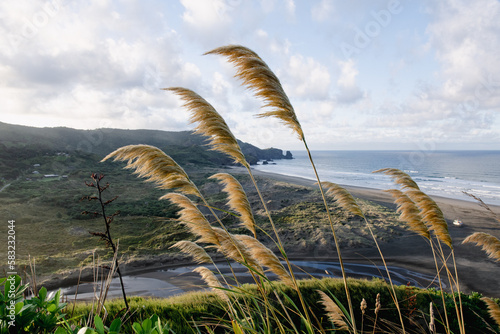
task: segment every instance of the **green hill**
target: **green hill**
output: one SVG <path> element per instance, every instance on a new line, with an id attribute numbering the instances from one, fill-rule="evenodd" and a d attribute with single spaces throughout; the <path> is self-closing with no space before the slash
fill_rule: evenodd
<path id="1" fill-rule="evenodd" d="M 61 159 L 66 156 L 78 156 L 97 161 L 117 148 L 127 145 L 136 144 L 146 144 L 158 147 L 174 158 L 181 166 L 200 165 L 213 167 L 233 164 L 231 159 L 220 153 L 209 150 L 203 137 L 188 131 L 177 132 L 154 130 L 130 130 L 116 129 L 78 130 L 64 127 L 48 128 L 39 128 L 0 123 L 0 179 L 8 180 L 17 178 L 36 164 L 40 164 L 48 156 L 57 156 Z M 247 143 L 240 142 L 242 150 L 250 164 L 255 164 L 259 160 L 282 159 L 292 159 L 291 153 L 284 155 L 282 150 L 273 148 L 261 149 Z M 49 174 L 58 174 L 63 171 L 44 171 Z"/>

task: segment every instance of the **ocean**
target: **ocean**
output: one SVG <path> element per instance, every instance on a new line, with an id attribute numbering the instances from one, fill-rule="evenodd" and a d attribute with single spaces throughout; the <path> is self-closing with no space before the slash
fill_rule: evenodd
<path id="1" fill-rule="evenodd" d="M 397 168 L 406 172 L 415 180 L 421 189 L 428 194 L 457 199 L 473 201 L 471 197 L 464 195 L 463 190 L 481 198 L 486 204 L 500 205 L 500 151 L 311 151 L 321 180 L 347 185 L 378 189 L 389 189 L 395 187 L 390 178 L 383 174 L 372 174 L 373 171 L 383 168 Z M 255 168 L 264 171 L 306 178 L 315 180 L 314 174 L 308 159 L 306 151 L 292 151 L 294 159 L 290 160 L 276 160 L 264 166 L 261 161 Z"/>

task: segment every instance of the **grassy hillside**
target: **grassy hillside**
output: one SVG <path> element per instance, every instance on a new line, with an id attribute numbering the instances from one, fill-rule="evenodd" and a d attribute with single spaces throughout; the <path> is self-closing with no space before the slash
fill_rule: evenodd
<path id="1" fill-rule="evenodd" d="M 75 151 L 80 158 L 86 155 L 89 159 L 98 160 L 119 147 L 135 144 L 147 144 L 161 148 L 183 166 L 211 166 L 232 165 L 233 163 L 228 157 L 220 153 L 209 150 L 205 145 L 205 140 L 200 136 L 188 131 L 175 132 L 151 130 L 131 130 L 113 129 L 79 130 L 61 127 L 57 128 L 39 128 L 7 124 L 0 122 L 0 180 L 11 180 L 30 172 L 31 167 L 35 164 L 43 164 L 43 172 L 62 174 L 63 170 L 57 170 L 57 160 L 48 157 L 63 154 L 69 154 L 75 162 Z M 283 155 L 282 150 L 272 148 L 268 149 L 261 149 L 247 143 L 240 142 L 244 153 L 250 163 L 254 164 L 259 160 L 277 159 L 291 157 Z M 47 161 L 52 164 L 48 170 Z M 64 155 L 59 160 L 64 160 Z"/>
<path id="2" fill-rule="evenodd" d="M 143 182 L 127 170 L 122 169 L 124 163 L 100 162 L 100 157 L 95 154 L 76 151 L 70 154 L 46 153 L 42 155 L 26 156 L 23 161 L 27 167 L 16 180 L 3 180 L 9 185 L 0 192 L 0 215 L 6 219 L 16 219 L 17 263 L 23 266 L 27 265 L 29 256 L 36 259 L 37 271 L 40 275 L 59 273 L 59 277 L 64 277 L 64 273 L 71 269 L 75 270 L 90 263 L 93 252 L 108 259 L 112 256 L 111 250 L 88 232 L 104 231 L 103 219 L 82 215 L 82 211 L 94 211 L 98 209 L 95 202 L 81 201 L 82 196 L 93 195 L 95 189 L 86 187 L 85 182 L 90 180 L 91 173 L 103 173 L 110 187 L 105 193 L 106 199 L 118 197 L 110 206 L 107 213 L 120 212 L 112 226 L 113 237 L 120 240 L 120 254 L 124 256 L 124 261 L 145 260 L 161 254 L 166 259 L 177 256 L 178 252 L 168 248 L 176 242 L 185 239 L 193 239 L 184 226 L 173 220 L 178 209 L 169 202 L 157 200 L 167 191 L 156 189 L 152 184 Z M 290 249 L 299 252 L 315 252 L 331 247 L 332 241 L 328 223 L 324 216 L 324 208 L 315 204 L 320 201 L 319 193 L 310 189 L 267 179 L 258 178 L 260 184 L 270 200 L 269 205 L 276 222 Z M 226 195 L 221 192 L 222 186 L 214 180 L 207 180 L 209 176 L 221 170 L 216 168 L 187 163 L 187 171 L 198 186 L 215 207 L 226 209 Z M 363 224 L 351 217 L 345 225 L 346 215 L 338 209 L 336 222 L 345 233 L 343 240 L 346 246 L 361 247 L 370 243 L 370 237 Z M 368 202 L 363 202 L 363 206 L 380 224 L 378 232 L 383 239 L 389 239 L 404 232 L 394 213 Z M 256 218 L 260 226 L 267 231 L 271 228 L 248 176 L 238 175 L 248 194 L 255 211 Z M 221 212 L 222 221 L 233 231 L 240 233 L 245 232 L 234 217 Z M 7 225 L 0 225 L 0 233 L 6 233 Z M 44 177 L 48 174 L 57 174 L 57 177 Z"/>

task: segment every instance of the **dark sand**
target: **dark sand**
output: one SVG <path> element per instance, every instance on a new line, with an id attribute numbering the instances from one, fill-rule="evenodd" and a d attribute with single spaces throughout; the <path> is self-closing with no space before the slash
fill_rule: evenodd
<path id="1" fill-rule="evenodd" d="M 490 214 L 476 202 L 451 199 L 442 197 L 432 196 L 443 212 L 449 226 L 449 231 L 452 238 L 458 270 L 458 274 L 462 291 L 468 293 L 472 291 L 478 292 L 491 297 L 500 297 L 498 286 L 500 279 L 500 264 L 488 258 L 481 248 L 472 244 L 462 244 L 463 239 L 475 232 L 486 232 L 500 239 L 500 223 Z M 416 235 L 395 239 L 381 245 L 382 252 L 388 264 L 405 268 L 419 272 L 435 275 L 436 272 L 431 250 L 427 242 L 421 237 Z M 391 208 L 395 208 L 392 197 L 381 190 L 349 186 L 345 186 L 354 197 L 368 200 Z M 379 265 L 381 261 L 375 248 L 368 249 L 340 249 L 346 262 L 364 263 L 372 261 Z M 274 179 L 284 182 L 313 187 L 315 182 L 303 178 L 259 171 L 255 170 L 253 174 Z M 457 218 L 465 224 L 461 227 L 456 227 L 452 223 Z M 500 206 L 490 206 L 493 212 L 500 216 Z M 303 257 L 317 259 L 321 256 Z M 335 257 L 331 257 L 331 261 L 335 261 Z"/>
<path id="2" fill-rule="evenodd" d="M 497 288 L 500 276 L 500 265 L 487 257 L 479 247 L 471 244 L 461 245 L 462 240 L 474 232 L 486 232 L 500 238 L 500 224 L 484 209 L 474 202 L 432 196 L 442 210 L 449 225 L 449 231 L 453 240 L 461 289 L 465 293 L 475 291 L 491 297 L 500 297 L 500 293 Z M 130 280 L 141 279 L 145 282 L 131 281 L 130 287 L 136 295 L 149 295 L 164 297 L 189 291 L 202 289 L 205 285 L 200 279 L 198 274 L 192 272 L 188 267 L 194 265 L 181 259 L 176 260 L 169 257 L 158 257 L 150 259 L 121 264 L 122 271 L 127 275 L 134 275 Z M 436 272 L 431 250 L 428 244 L 422 237 L 409 233 L 379 245 L 388 265 L 399 267 L 424 274 L 435 276 Z M 345 263 L 383 265 L 375 247 L 365 248 L 345 248 L 341 249 Z M 380 190 L 349 186 L 345 186 L 354 197 L 365 199 L 395 209 L 391 196 Z M 293 253 L 293 250 L 287 249 L 290 259 L 295 260 L 327 261 L 334 262 L 338 261 L 338 256 L 333 244 L 329 250 L 316 254 Z M 254 170 L 254 175 L 308 187 L 315 187 L 313 181 L 302 178 Z M 53 277 L 47 285 L 53 288 L 76 284 L 78 276 L 73 273 L 72 277 Z M 230 172 L 234 174 L 247 172 L 242 168 L 232 168 Z M 464 223 L 464 227 L 456 227 L 452 223 L 457 218 Z M 490 206 L 494 212 L 500 215 L 500 206 Z M 450 259 L 450 269 L 453 267 Z"/>

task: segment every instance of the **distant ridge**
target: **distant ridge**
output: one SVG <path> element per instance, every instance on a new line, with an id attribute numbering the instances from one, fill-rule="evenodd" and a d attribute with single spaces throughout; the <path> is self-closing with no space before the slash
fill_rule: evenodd
<path id="1" fill-rule="evenodd" d="M 220 153 L 209 150 L 203 137 L 190 131 L 182 131 L 178 132 L 157 130 L 131 130 L 106 128 L 93 130 L 81 130 L 64 127 L 42 128 L 9 124 L 0 122 L 0 159 L 8 159 L 20 155 L 25 156 L 45 152 L 69 152 L 77 151 L 97 155 L 100 159 L 120 146 L 135 144 L 146 144 L 158 147 L 182 164 L 225 165 L 233 165 L 231 159 Z M 258 160 L 291 159 L 293 155 L 289 152 L 284 153 L 281 149 L 272 148 L 266 149 L 261 149 L 250 144 L 239 141 L 243 152 L 250 164 L 256 164 Z"/>

